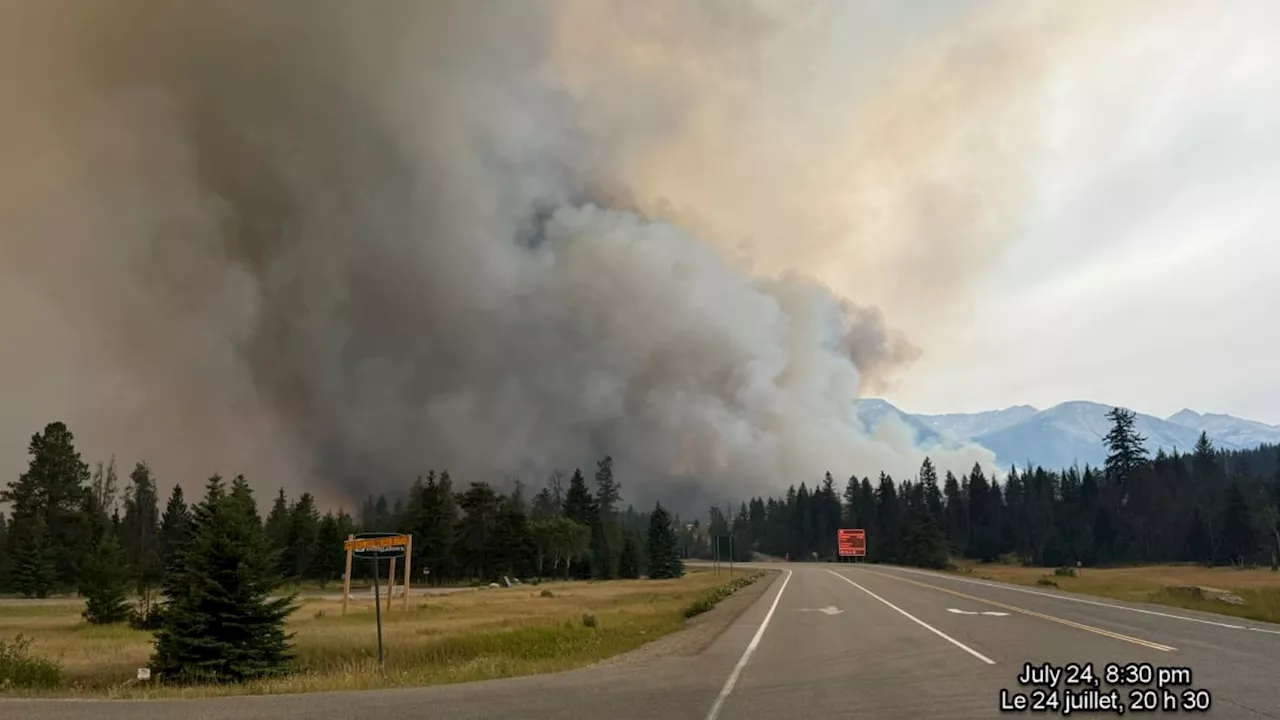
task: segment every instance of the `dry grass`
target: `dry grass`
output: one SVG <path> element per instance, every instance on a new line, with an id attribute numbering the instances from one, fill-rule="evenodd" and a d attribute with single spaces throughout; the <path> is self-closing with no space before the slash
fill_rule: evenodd
<path id="1" fill-rule="evenodd" d="M 1083 568 L 1076 577 L 1055 575 L 1053 569 L 1024 567 L 1013 565 L 963 563 L 960 571 L 979 578 L 1030 586 L 1044 585 L 1048 581 L 1063 590 L 1129 601 L 1154 603 L 1195 610 L 1212 612 L 1268 622 L 1280 622 L 1280 573 L 1264 569 L 1209 568 L 1201 565 L 1160 565 L 1114 568 Z M 1200 586 L 1228 590 L 1245 600 L 1245 605 L 1235 605 L 1220 601 L 1195 598 L 1168 592 L 1167 587 Z"/>
<path id="2" fill-rule="evenodd" d="M 150 634 L 122 626 L 92 627 L 81 621 L 79 603 L 25 606 L 0 604 L 0 637 L 11 638 L 19 632 L 33 638 L 32 651 L 61 663 L 68 687 L 62 694 L 126 696 L 194 696 L 296 692 L 450 683 L 567 670 L 634 649 L 684 626 L 684 609 L 707 589 L 727 583 L 728 578 L 693 568 L 683 579 L 658 581 L 564 582 L 412 598 L 407 612 L 398 597 L 384 616 L 385 670 L 378 670 L 374 607 L 370 600 L 353 601 L 344 618 L 341 600 L 305 600 L 288 623 L 295 634 L 296 674 L 278 679 L 231 687 L 141 688 L 128 682 L 147 661 L 151 651 Z M 587 628 L 582 616 L 594 615 L 597 626 Z"/>

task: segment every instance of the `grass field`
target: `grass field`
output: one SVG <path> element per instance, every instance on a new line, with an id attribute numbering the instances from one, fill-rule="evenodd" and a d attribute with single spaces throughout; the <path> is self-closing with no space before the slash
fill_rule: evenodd
<path id="1" fill-rule="evenodd" d="M 239 686 L 182 688 L 142 687 L 129 681 L 146 664 L 151 651 L 150 634 L 123 626 L 93 627 L 82 622 L 79 603 L 39 605 L 0 604 L 0 638 L 11 639 L 20 633 L 32 639 L 31 651 L 62 665 L 65 687 L 47 694 L 138 696 L 194 696 L 296 692 L 450 683 L 564 670 L 583 666 L 633 649 L 683 627 L 686 608 L 730 579 L 707 570 L 691 569 L 682 580 L 547 583 L 446 595 L 412 597 L 408 611 L 396 597 L 388 614 L 383 607 L 385 670 L 378 670 L 375 615 L 372 601 L 352 602 L 344 618 L 340 599 L 304 601 L 288 623 L 295 634 L 296 675 Z"/>
<path id="2" fill-rule="evenodd" d="M 1128 601 L 1155 603 L 1194 610 L 1213 612 L 1262 621 L 1280 623 L 1280 573 L 1264 569 L 1237 570 L 1230 568 L 1210 568 L 1200 565 L 1162 565 L 1099 569 L 1085 568 L 1075 577 L 1055 575 L 1053 569 L 1024 567 L 1013 565 L 964 563 L 960 567 L 960 572 L 980 578 L 1030 586 L 1051 585 L 1064 590 Z M 1216 600 L 1191 597 L 1172 589 L 1187 586 L 1217 588 L 1231 592 L 1246 601 L 1242 606 Z"/>

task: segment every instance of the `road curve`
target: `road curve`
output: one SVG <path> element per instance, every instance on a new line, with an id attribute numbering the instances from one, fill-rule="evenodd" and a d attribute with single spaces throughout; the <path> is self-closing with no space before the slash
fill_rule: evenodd
<path id="1" fill-rule="evenodd" d="M 1181 696 L 1187 689 L 1208 691 L 1213 718 L 1280 718 L 1280 626 L 887 566 L 799 563 L 750 566 L 782 570 L 769 589 L 700 655 L 655 658 L 640 665 L 605 666 L 558 674 L 438 687 L 359 692 L 163 701 L 0 700 L 0 718 L 31 720 L 262 720 L 413 717 L 553 719 L 761 720 L 803 714 L 809 718 L 992 718 L 1000 716 L 1001 691 L 1030 693 L 1016 682 L 1025 665 L 1091 663 L 1100 680 L 1108 662 L 1190 669 L 1190 687 L 1170 685 L 1148 697 Z M 1131 689 L 1119 688 L 1127 704 Z"/>

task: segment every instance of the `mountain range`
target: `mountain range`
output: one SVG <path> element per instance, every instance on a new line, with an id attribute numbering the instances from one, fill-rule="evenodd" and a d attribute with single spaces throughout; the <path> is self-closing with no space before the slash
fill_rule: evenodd
<path id="1" fill-rule="evenodd" d="M 1111 427 L 1106 415 L 1114 406 L 1084 401 L 1068 401 L 1044 410 L 1025 405 L 984 412 L 928 415 L 906 413 L 881 398 L 858 400 L 857 412 L 864 425 L 871 428 L 894 415 L 915 432 L 917 443 L 924 448 L 961 441 L 972 442 L 993 451 L 1000 469 L 1031 464 L 1054 469 L 1066 468 L 1074 464 L 1100 466 L 1107 456 L 1102 440 Z M 1217 448 L 1228 450 L 1250 449 L 1265 444 L 1280 445 L 1280 427 L 1223 414 L 1203 414 L 1185 409 L 1165 418 L 1136 412 L 1136 430 L 1145 437 L 1147 450 L 1153 455 L 1159 450 L 1189 452 L 1203 430 Z"/>

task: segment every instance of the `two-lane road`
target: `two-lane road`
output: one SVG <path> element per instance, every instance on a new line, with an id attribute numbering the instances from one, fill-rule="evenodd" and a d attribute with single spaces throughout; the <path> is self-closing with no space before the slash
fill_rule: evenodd
<path id="1" fill-rule="evenodd" d="M 781 570 L 761 598 L 702 653 L 543 676 L 440 687 L 385 691 L 179 701 L 0 701 L 0 717 L 33 720 L 247 720 L 251 719 L 433 717 L 468 718 L 652 718 L 664 720 L 761 720 L 800 714 L 808 718 L 997 718 L 1002 690 L 1030 692 L 1016 682 L 1025 665 L 1089 663 L 1100 680 L 1108 663 L 1190 669 L 1191 689 L 1207 690 L 1212 698 L 1211 716 L 1223 718 L 1280 718 L 1280 626 L 1002 584 L 882 565 L 798 564 L 752 566 Z M 1179 697 L 1188 687 L 1167 688 Z"/>
<path id="2" fill-rule="evenodd" d="M 1224 718 L 1280 718 L 1280 627 L 1204 614 L 1135 605 L 900 568 L 863 565 L 789 565 L 795 573 L 762 642 L 722 710 L 722 718 L 767 718 L 802 709 L 814 717 L 920 717 L 987 718 L 999 715 L 1000 690 L 1029 692 L 1016 681 L 1026 663 L 1058 666 L 1091 664 L 1103 691 L 1110 689 L 1103 676 L 1107 665 L 1146 664 L 1154 668 L 1189 668 L 1192 684 L 1166 688 L 1180 697 L 1186 689 L 1207 689 L 1212 699 L 1211 715 Z M 1120 687 L 1120 697 L 1130 704 L 1130 689 Z M 834 608 L 824 613 L 810 608 Z"/>

